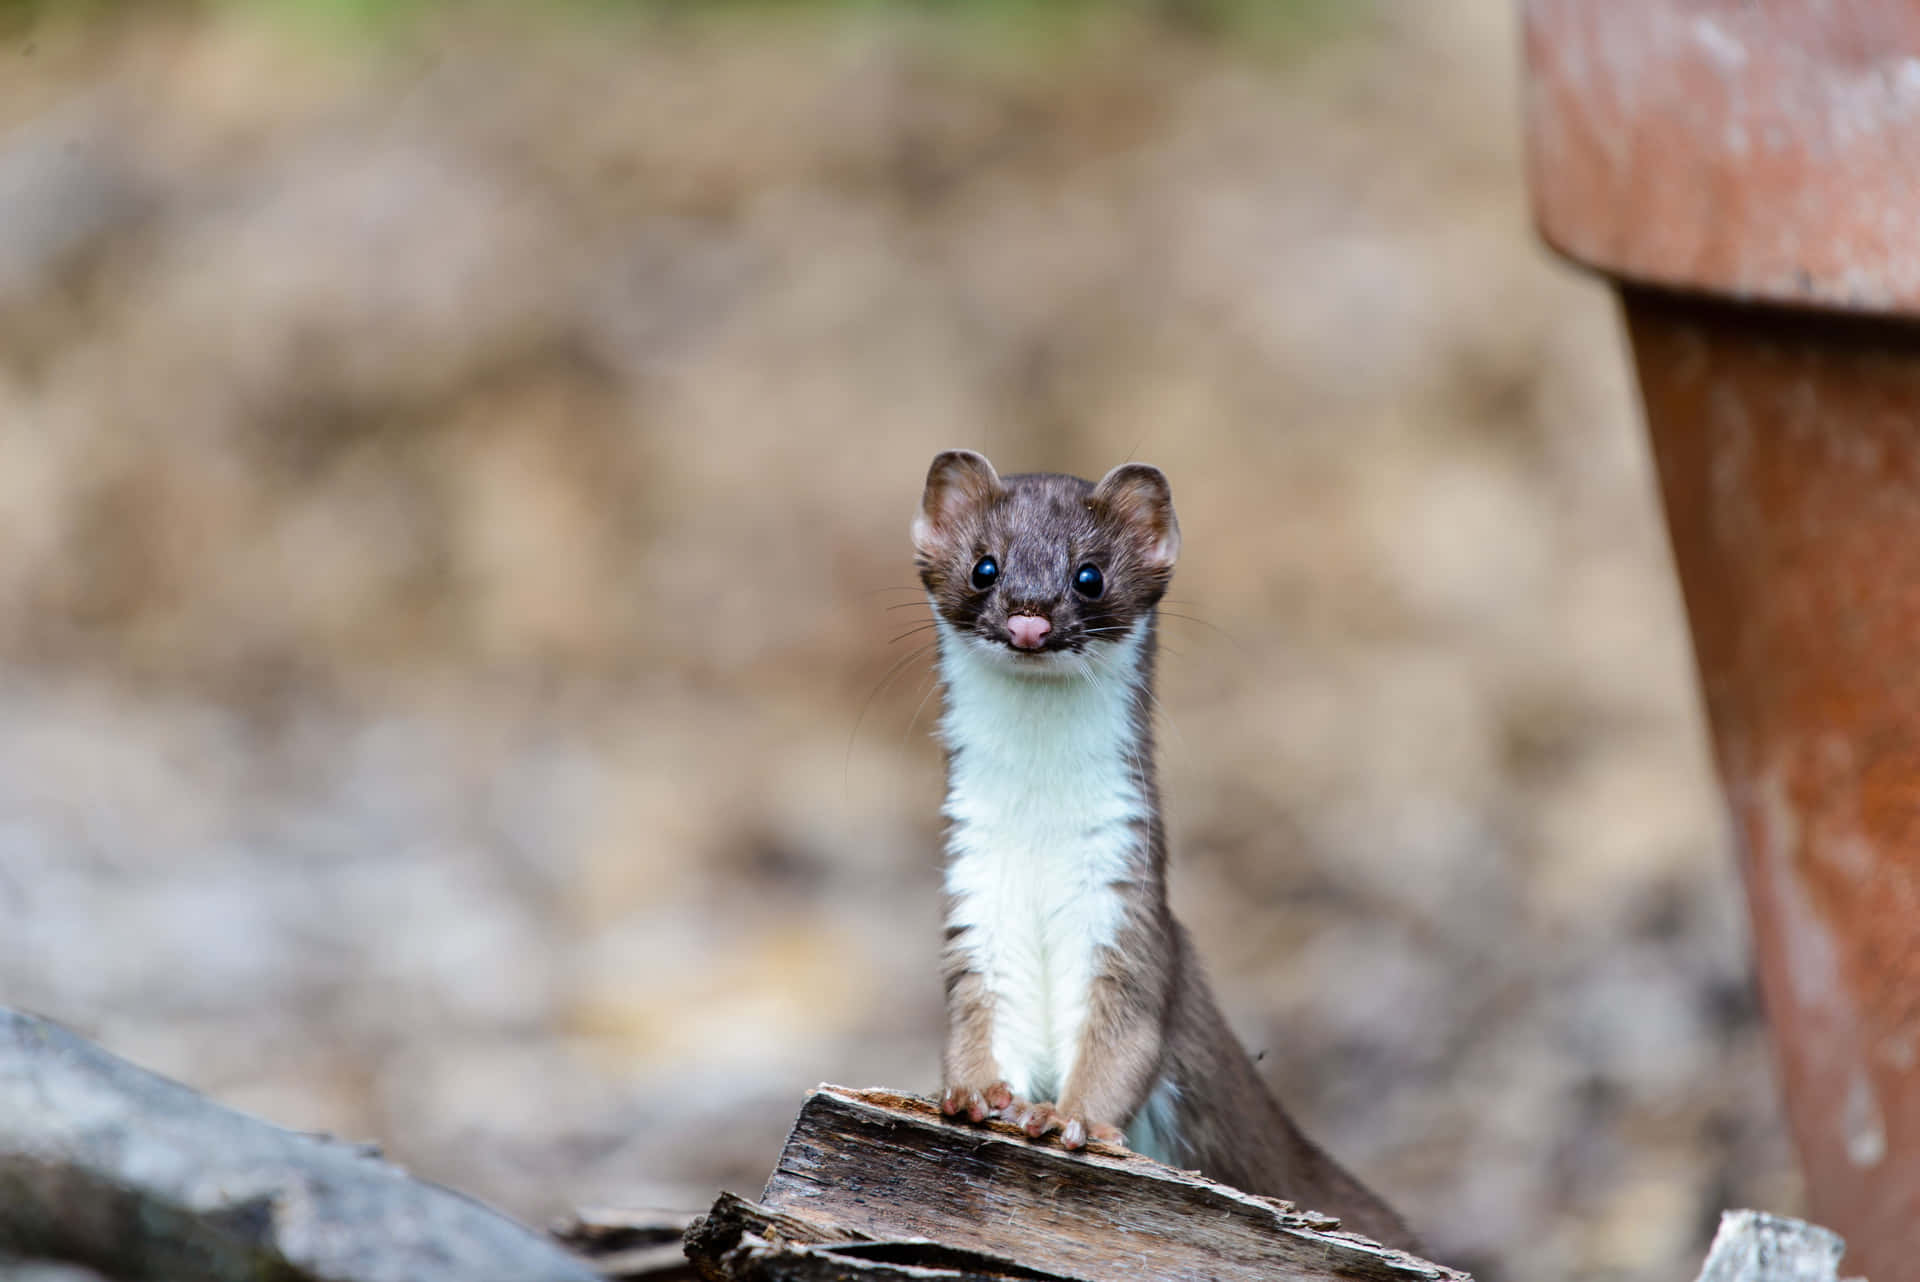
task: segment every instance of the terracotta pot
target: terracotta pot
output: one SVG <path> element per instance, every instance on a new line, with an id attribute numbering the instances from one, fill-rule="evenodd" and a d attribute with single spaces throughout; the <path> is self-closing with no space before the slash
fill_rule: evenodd
<path id="1" fill-rule="evenodd" d="M 1812 1216 L 1848 1237 L 1848 1267 L 1880 1282 L 1920 1277 L 1920 3 L 1799 0 L 1525 0 L 1527 148 L 1536 219 L 1551 246 L 1615 280 L 1621 295 L 1723 782 L 1736 820 L 1761 985 Z"/>

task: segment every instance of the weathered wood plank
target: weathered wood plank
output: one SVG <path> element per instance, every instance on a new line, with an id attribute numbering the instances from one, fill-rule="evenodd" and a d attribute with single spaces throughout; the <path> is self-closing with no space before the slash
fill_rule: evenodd
<path id="1" fill-rule="evenodd" d="M 1073 1282 L 1058 1275 L 1026 1267 L 1005 1259 L 926 1240 L 868 1240 L 842 1228 L 770 1209 L 724 1193 L 710 1212 L 688 1228 L 685 1250 L 703 1277 L 720 1282 L 805 1282 L 829 1278 L 844 1282 L 897 1282 L 937 1280 L 944 1282 Z"/>
<path id="2" fill-rule="evenodd" d="M 1467 1276 L 1338 1230 L 1338 1220 L 1271 1199 L 1253 1196 L 1119 1149 L 1096 1145 L 1079 1155 L 1031 1141 L 1010 1125 L 975 1127 L 949 1122 L 927 1101 L 886 1091 L 820 1087 L 809 1095 L 762 1198 L 766 1206 L 879 1239 L 918 1238 L 1002 1258 L 1046 1274 L 1095 1282 L 1124 1278 L 1233 1282 L 1243 1279 L 1357 1279 L 1363 1282 L 1462 1282 Z"/>
<path id="3" fill-rule="evenodd" d="M 693 1221 L 684 1234 L 691 1253 L 716 1254 L 728 1249 L 733 1240 L 749 1235 L 770 1241 L 809 1244 L 843 1244 L 873 1240 L 857 1232 L 801 1214 L 781 1211 L 748 1201 L 733 1194 L 721 1193 L 710 1212 Z"/>
<path id="4" fill-rule="evenodd" d="M 697 1275 L 683 1248 L 683 1236 L 689 1225 L 699 1217 L 693 1213 L 659 1209 L 581 1208 L 551 1225 L 548 1233 L 567 1247 L 606 1282 L 693 1282 Z"/>

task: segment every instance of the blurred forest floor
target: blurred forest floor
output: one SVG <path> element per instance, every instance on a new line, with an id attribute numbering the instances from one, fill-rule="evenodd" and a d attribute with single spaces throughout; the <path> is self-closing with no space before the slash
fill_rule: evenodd
<path id="1" fill-rule="evenodd" d="M 1745 955 L 1743 920 L 1618 326 L 1603 290 L 1546 259 L 1526 223 L 1508 5 L 1464 1 L 1315 8 L 1310 21 L 1218 24 L 1112 6 L 1045 29 L 906 8 L 422 7 L 372 27 L 230 4 L 0 10 L 0 999 L 61 1019 L 134 1059 L 286 1125 L 378 1139 L 411 1168 L 536 1217 L 581 1201 L 703 1205 L 720 1185 L 755 1192 L 804 1089 L 823 1079 L 931 1090 L 938 1080 L 937 705 L 918 640 L 905 527 L 933 452 L 970 444 L 1003 468 L 1098 472 L 1135 456 L 1169 471 L 1186 535 L 1160 689 L 1177 896 L 1237 1027 L 1307 1127 L 1397 1202 L 1442 1257 L 1497 1277 L 1691 1276 L 1721 1206 L 1797 1207 Z"/>

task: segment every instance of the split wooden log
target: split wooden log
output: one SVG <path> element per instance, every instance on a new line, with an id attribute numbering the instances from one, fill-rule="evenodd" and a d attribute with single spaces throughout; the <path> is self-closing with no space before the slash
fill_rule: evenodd
<path id="1" fill-rule="evenodd" d="M 686 1250 L 704 1278 L 740 1282 L 1004 1282 L 1029 1279 L 1045 1282 L 1060 1277 L 987 1253 L 921 1239 L 871 1239 L 827 1223 L 776 1211 L 724 1193 L 711 1211 L 688 1230 Z"/>
<path id="2" fill-rule="evenodd" d="M 688 1231 L 688 1253 L 706 1278 L 758 1282 L 828 1278 L 941 1279 L 1168 1280 L 1344 1279 L 1362 1282 L 1467 1282 L 1466 1275 L 1340 1230 L 1338 1219 L 1237 1190 L 1119 1149 L 1097 1144 L 1078 1154 L 1033 1141 L 1008 1124 L 972 1126 L 948 1122 L 929 1101 L 888 1091 L 821 1087 L 809 1094 L 758 1206 L 726 1197 Z"/>
<path id="3" fill-rule="evenodd" d="M 122 1060 L 45 1020 L 0 1009 L 0 1255 L 81 1263 L 114 1279 L 274 1280 L 278 1282 L 404 1282 L 432 1278 L 518 1282 L 593 1282 L 594 1274 L 551 1242 L 467 1197 L 409 1176 L 360 1146 L 285 1130 L 222 1107 L 201 1095 Z"/>

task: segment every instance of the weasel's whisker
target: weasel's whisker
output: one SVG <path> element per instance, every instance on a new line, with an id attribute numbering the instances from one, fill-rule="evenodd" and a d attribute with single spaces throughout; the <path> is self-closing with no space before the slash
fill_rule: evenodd
<path id="1" fill-rule="evenodd" d="M 1168 730 L 1178 745 L 1180 751 L 1185 754 L 1188 749 L 1184 736 L 1154 691 L 1149 687 L 1145 687 L 1144 692 L 1151 708 L 1160 721 L 1165 724 Z"/>
<path id="2" fill-rule="evenodd" d="M 1140 693 L 1144 695 L 1150 710 L 1157 719 L 1164 722 L 1178 744 L 1180 750 L 1184 753 L 1188 748 L 1183 736 L 1153 689 L 1150 682 L 1143 682 L 1134 687 Z"/>
<path id="3" fill-rule="evenodd" d="M 901 747 L 905 748 L 912 734 L 919 717 L 933 691 L 938 686 L 938 673 L 937 668 L 929 677 L 927 688 L 923 692 L 901 740 Z"/>
<path id="4" fill-rule="evenodd" d="M 901 657 L 892 664 L 863 702 L 849 734 L 843 761 L 843 791 L 850 793 L 850 771 L 851 753 L 860 728 L 877 697 L 887 688 L 910 663 L 925 655 L 934 648 L 935 643 L 930 640 Z"/>
<path id="5" fill-rule="evenodd" d="M 1158 611 L 1159 617 L 1177 619 L 1207 628 L 1217 633 L 1228 641 L 1240 652 L 1242 657 L 1251 661 L 1253 655 L 1247 646 L 1233 633 L 1203 618 L 1167 609 L 1163 605 Z"/>

